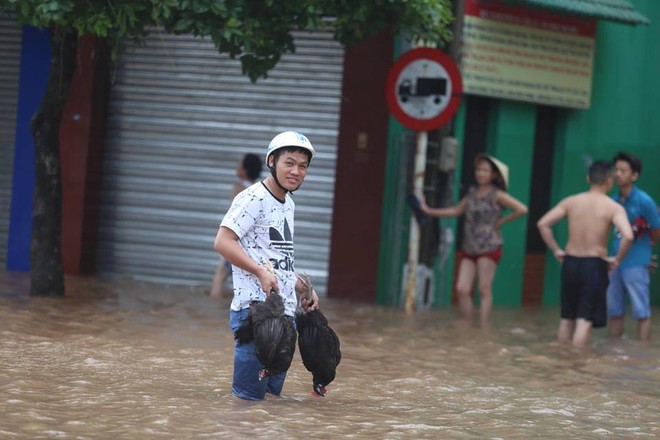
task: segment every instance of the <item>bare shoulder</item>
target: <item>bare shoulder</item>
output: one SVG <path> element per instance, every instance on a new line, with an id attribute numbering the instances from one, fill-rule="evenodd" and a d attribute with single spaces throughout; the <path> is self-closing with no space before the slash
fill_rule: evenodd
<path id="1" fill-rule="evenodd" d="M 592 191 L 588 191 L 580 193 L 567 197 L 571 199 L 576 203 L 582 203 L 586 202 L 595 203 L 604 206 L 612 206 L 617 204 L 613 199 L 606 194 L 598 192 Z"/>
<path id="2" fill-rule="evenodd" d="M 609 199 L 611 209 L 614 214 L 618 213 L 622 213 L 626 215 L 627 216 L 625 209 L 622 205 L 611 199 Z"/>
<path id="3" fill-rule="evenodd" d="M 595 214 L 600 217 L 612 217 L 623 212 L 625 213 L 625 209 L 618 203 L 605 193 L 590 191 L 583 193 L 583 197 L 580 201 L 580 205 L 583 209 L 588 210 L 593 214 Z"/>
<path id="4" fill-rule="evenodd" d="M 510 200 L 512 197 L 507 192 L 500 189 L 496 189 L 495 195 L 495 199 L 498 203 L 502 204 L 500 203 Z"/>
<path id="5" fill-rule="evenodd" d="M 580 194 L 576 194 L 567 196 L 560 200 L 560 201 L 557 206 L 563 206 L 561 207 L 567 208 L 575 204 L 575 203 L 579 203 L 580 200 L 584 194 L 585 193 L 578 193 Z"/>
<path id="6" fill-rule="evenodd" d="M 598 195 L 591 192 L 583 192 L 571 195 L 570 195 L 561 200 L 557 205 L 568 212 L 581 213 L 586 210 L 588 211 L 604 202 L 607 197 L 603 198 L 599 197 Z"/>
<path id="7" fill-rule="evenodd" d="M 599 199 L 599 203 L 604 207 L 611 210 L 613 212 L 617 212 L 621 211 L 625 212 L 625 210 L 622 205 L 618 203 L 613 199 L 604 193 Z"/>
<path id="8" fill-rule="evenodd" d="M 510 208 L 514 209 L 519 206 L 525 206 L 522 202 L 507 192 L 502 190 L 498 189 L 495 195 L 495 200 L 501 205 Z"/>

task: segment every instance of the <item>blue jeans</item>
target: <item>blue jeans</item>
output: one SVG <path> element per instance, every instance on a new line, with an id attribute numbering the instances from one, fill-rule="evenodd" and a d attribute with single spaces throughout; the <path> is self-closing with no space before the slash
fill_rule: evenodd
<path id="1" fill-rule="evenodd" d="M 632 306 L 632 315 L 634 319 L 639 320 L 649 318 L 651 314 L 650 307 L 650 296 L 649 291 L 650 277 L 647 267 L 631 267 L 629 268 L 619 268 L 610 273 L 610 284 L 607 292 L 608 316 L 613 317 L 623 317 L 625 313 L 626 293 Z"/>
<path id="2" fill-rule="evenodd" d="M 269 376 L 260 381 L 259 378 L 259 370 L 264 367 L 258 359 L 255 352 L 255 346 L 254 341 L 246 344 L 239 344 L 235 341 L 234 364 L 232 392 L 237 397 L 248 400 L 263 400 L 267 392 L 277 396 L 281 394 L 286 376 L 286 372 L 276 376 Z M 234 333 L 247 318 L 249 314 L 249 307 L 238 311 L 230 310 L 230 319 L 229 323 L 232 331 Z"/>

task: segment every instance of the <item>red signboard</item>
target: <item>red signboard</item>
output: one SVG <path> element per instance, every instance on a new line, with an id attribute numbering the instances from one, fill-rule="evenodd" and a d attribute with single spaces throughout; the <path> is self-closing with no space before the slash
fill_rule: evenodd
<path id="1" fill-rule="evenodd" d="M 544 10 L 533 9 L 498 1 L 466 0 L 464 13 L 467 15 L 509 24 L 518 25 L 567 34 L 594 37 L 596 32 L 596 21 L 592 19 L 555 13 Z"/>

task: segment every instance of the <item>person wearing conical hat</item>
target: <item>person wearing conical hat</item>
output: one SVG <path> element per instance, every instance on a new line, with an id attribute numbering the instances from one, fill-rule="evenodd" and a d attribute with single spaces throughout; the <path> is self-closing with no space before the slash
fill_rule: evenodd
<path id="1" fill-rule="evenodd" d="M 507 165 L 489 154 L 481 153 L 474 159 L 476 185 L 472 186 L 456 206 L 444 208 L 430 208 L 424 199 L 420 201 L 420 208 L 426 214 L 433 217 L 450 217 L 465 216 L 459 267 L 455 286 L 460 312 L 463 320 L 471 322 L 474 312 L 474 304 L 472 293 L 477 279 L 480 298 L 480 324 L 486 327 L 492 305 L 492 286 L 497 267 L 502 255 L 502 237 L 500 229 L 502 225 L 526 214 L 528 210 L 526 205 L 507 193 L 509 178 L 509 169 Z M 510 210 L 507 214 L 503 215 L 505 210 Z"/>

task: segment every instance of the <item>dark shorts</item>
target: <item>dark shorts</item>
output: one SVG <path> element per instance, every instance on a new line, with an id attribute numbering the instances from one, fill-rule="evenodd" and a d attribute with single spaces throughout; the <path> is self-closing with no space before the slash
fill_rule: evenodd
<path id="1" fill-rule="evenodd" d="M 566 255 L 562 266 L 561 297 L 561 318 L 573 320 L 580 318 L 590 321 L 595 328 L 605 326 L 607 322 L 607 314 L 606 293 L 609 282 L 608 273 L 608 264 L 604 259 L 597 257 L 577 257 Z"/>
<path id="2" fill-rule="evenodd" d="M 464 251 L 459 251 L 459 255 L 461 259 L 465 258 L 470 260 L 476 263 L 477 260 L 481 258 L 488 258 L 492 260 L 498 264 L 502 257 L 502 249 L 500 245 L 498 248 L 492 251 L 478 254 L 471 254 Z"/>

